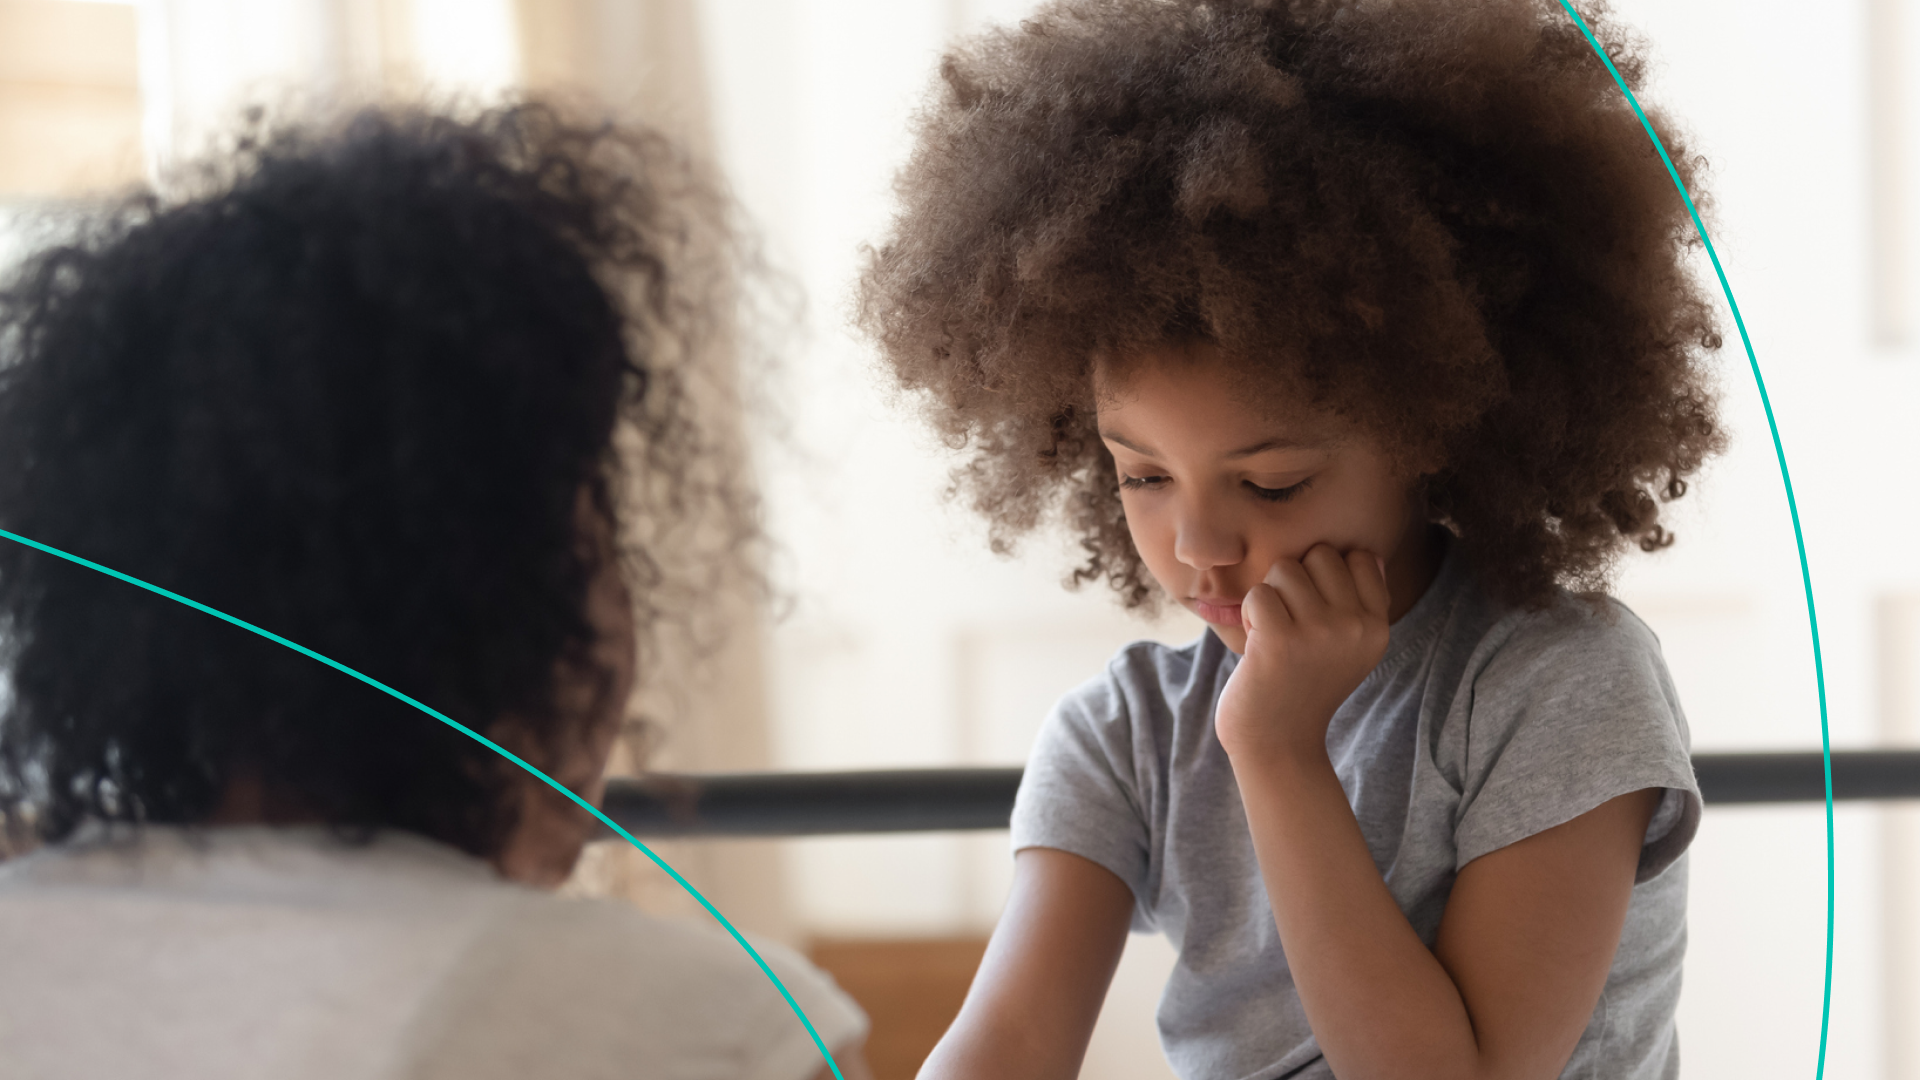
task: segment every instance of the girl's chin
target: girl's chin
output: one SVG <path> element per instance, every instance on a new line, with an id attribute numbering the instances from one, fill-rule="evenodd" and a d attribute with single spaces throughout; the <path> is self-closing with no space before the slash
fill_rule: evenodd
<path id="1" fill-rule="evenodd" d="M 1239 627 L 1230 627 L 1210 624 L 1210 629 L 1230 651 L 1237 655 L 1244 655 L 1246 643 L 1246 635 L 1244 629 Z"/>

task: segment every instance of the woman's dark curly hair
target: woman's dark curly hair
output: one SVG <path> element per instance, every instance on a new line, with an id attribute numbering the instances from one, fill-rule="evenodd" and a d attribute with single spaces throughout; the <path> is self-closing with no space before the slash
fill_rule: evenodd
<path id="1" fill-rule="evenodd" d="M 1684 206 L 1632 110 L 1573 22 L 1548 1 L 1058 0 L 1020 25 L 967 41 L 943 58 L 941 89 L 918 118 L 918 146 L 897 184 L 903 204 L 889 238 L 869 256 L 857 315 L 904 388 L 919 393 L 948 444 L 973 451 L 958 480 L 992 524 L 996 548 L 1060 511 L 1089 555 L 1073 582 L 1107 579 L 1131 607 L 1151 600 L 1150 579 L 1128 536 L 1112 462 L 1096 432 L 1090 372 L 1095 356 L 1118 363 L 1196 340 L 1210 343 L 1275 394 L 1293 391 L 1361 426 L 1407 463 L 1429 463 L 1422 481 L 1431 515 L 1451 527 L 1489 588 L 1512 603 L 1542 603 L 1557 584 L 1598 589 L 1627 540 L 1651 551 L 1671 542 L 1658 513 L 1722 441 L 1703 353 L 1719 347 L 1712 308 L 1683 263 L 1695 240 Z M 1597 3 L 1586 16 L 1631 86 L 1642 81 L 1643 54 Z M 1697 200 L 1697 163 L 1658 113 L 1653 121 Z"/>
<path id="2" fill-rule="evenodd" d="M 465 117 L 391 108 L 283 126 L 254 116 L 229 150 L 186 175 L 182 192 L 138 195 L 71 240 L 35 255 L 0 288 L 0 527 L 167 588 L 275 632 L 397 688 L 482 733 L 509 716 L 542 748 L 579 737 L 585 718 L 556 698 L 560 668 L 613 684 L 591 657 L 586 587 L 607 558 L 579 533 L 581 493 L 616 526 L 643 642 L 679 597 L 668 548 L 678 529 L 697 528 L 733 553 L 751 536 L 751 506 L 692 412 L 694 362 L 726 306 L 725 203 L 665 138 L 645 130 L 575 124 L 550 106 L 525 103 Z M 449 727 L 316 661 L 175 602 L 15 543 L 0 541 L 0 641 L 9 690 L 0 724 L 0 811 L 17 832 L 57 841 L 86 820 L 192 823 L 207 818 L 243 768 L 278 802 L 358 835 L 383 826 L 416 831 L 482 856 L 496 854 L 514 824 L 513 765 Z"/>

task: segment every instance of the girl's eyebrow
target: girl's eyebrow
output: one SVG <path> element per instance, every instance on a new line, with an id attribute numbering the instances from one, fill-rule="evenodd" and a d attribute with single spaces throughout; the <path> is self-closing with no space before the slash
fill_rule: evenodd
<path id="1" fill-rule="evenodd" d="M 1292 439 L 1277 437 L 1268 439 L 1245 448 L 1229 452 L 1224 456 L 1228 459 L 1243 458 L 1274 450 L 1291 450 L 1308 448 L 1308 444 Z"/>
<path id="2" fill-rule="evenodd" d="M 1274 450 L 1289 450 L 1311 448 L 1310 444 L 1282 437 L 1271 438 L 1244 448 L 1228 452 L 1223 458 L 1230 460 L 1243 458 Z M 1152 450 L 1137 444 L 1119 434 L 1108 431 L 1100 431 L 1099 434 L 1102 439 L 1119 445 L 1140 454 L 1150 457 L 1158 456 Z"/>
<path id="3" fill-rule="evenodd" d="M 1114 443 L 1140 454 L 1151 457 L 1155 455 L 1153 451 L 1138 444 L 1116 433 L 1102 430 L 1097 433 L 1103 440 Z"/>

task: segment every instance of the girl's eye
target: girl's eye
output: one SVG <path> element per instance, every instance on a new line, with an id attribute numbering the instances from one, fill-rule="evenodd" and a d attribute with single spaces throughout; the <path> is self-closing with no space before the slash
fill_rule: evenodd
<path id="1" fill-rule="evenodd" d="M 1311 485 L 1311 478 L 1285 488 L 1268 488 L 1257 485 L 1249 481 L 1245 483 L 1246 488 L 1259 499 L 1272 502 L 1284 502 L 1290 500 L 1305 491 Z"/>
<path id="2" fill-rule="evenodd" d="M 1155 476 L 1137 477 L 1122 475 L 1119 485 L 1124 489 L 1131 490 L 1157 487 L 1167 482 L 1168 478 L 1164 476 Z"/>

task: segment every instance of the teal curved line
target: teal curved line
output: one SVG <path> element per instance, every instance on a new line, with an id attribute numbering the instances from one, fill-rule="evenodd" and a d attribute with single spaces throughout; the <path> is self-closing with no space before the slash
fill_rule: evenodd
<path id="1" fill-rule="evenodd" d="M 790 992 L 757 951 L 699 890 L 652 850 L 587 801 L 517 755 L 492 740 L 410 696 L 356 670 L 275 633 L 167 589 L 1 528 L 0 537 L 13 541 L 104 574 L 175 601 L 277 643 L 342 672 L 429 715 L 497 753 L 571 800 L 618 834 L 660 868 L 701 905 L 748 954 L 777 989 L 803 1025 L 838 1080 L 845 1078 L 815 1028 Z"/>
<path id="2" fill-rule="evenodd" d="M 1797 548 L 1813 650 L 1820 716 L 1825 793 L 1827 852 L 1827 907 L 1824 986 L 1816 1080 L 1823 1078 L 1828 1036 L 1832 988 L 1835 897 L 1835 860 L 1832 769 L 1826 687 L 1813 588 L 1800 517 L 1779 430 L 1751 340 L 1721 263 L 1694 204 L 1663 143 L 1608 54 L 1568 0 L 1558 1 L 1610 72 L 1646 131 L 1680 194 L 1707 251 L 1735 321 L 1765 413 L 1786 496 Z"/>

